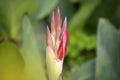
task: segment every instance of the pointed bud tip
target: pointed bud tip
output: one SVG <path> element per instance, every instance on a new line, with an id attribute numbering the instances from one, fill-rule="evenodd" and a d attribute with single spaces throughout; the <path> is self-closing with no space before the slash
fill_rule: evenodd
<path id="1" fill-rule="evenodd" d="M 65 32 L 67 29 L 67 17 L 65 17 L 62 28 L 62 32 Z"/>
<path id="2" fill-rule="evenodd" d="M 58 6 L 56 14 L 56 18 L 60 18 L 60 10 Z"/>
<path id="3" fill-rule="evenodd" d="M 47 24 L 47 37 L 50 33 L 50 30 Z"/>
<path id="4" fill-rule="evenodd" d="M 49 31 L 49 28 L 47 24 L 46 28 L 47 26 L 47 31 Z"/>
<path id="5" fill-rule="evenodd" d="M 54 10 L 52 13 L 52 19 L 51 17 L 52 21 L 55 19 L 54 14 Z"/>
<path id="6" fill-rule="evenodd" d="M 65 15 L 65 20 L 67 23 L 67 17 Z"/>
<path id="7" fill-rule="evenodd" d="M 64 23 L 67 27 L 67 17 L 65 15 Z"/>
<path id="8" fill-rule="evenodd" d="M 58 6 L 57 11 L 57 13 L 60 13 L 60 8 Z"/>

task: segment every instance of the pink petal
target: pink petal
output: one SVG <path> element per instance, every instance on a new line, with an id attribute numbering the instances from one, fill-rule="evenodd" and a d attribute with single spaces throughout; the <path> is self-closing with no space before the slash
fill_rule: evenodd
<path id="1" fill-rule="evenodd" d="M 65 16 L 64 22 L 62 28 L 62 32 L 65 32 L 67 28 L 67 18 Z"/>
<path id="2" fill-rule="evenodd" d="M 54 47 L 51 35 L 48 25 L 47 28 L 47 32 L 46 39 L 47 43 L 46 41 L 47 45 L 48 46 L 52 49 L 54 49 Z"/>
<path id="3" fill-rule="evenodd" d="M 58 55 L 59 56 L 57 56 L 59 60 L 62 60 L 63 58 L 63 40 L 61 40 L 60 45 L 58 49 L 58 53 L 57 51 Z"/>
<path id="4" fill-rule="evenodd" d="M 56 42 L 60 40 L 61 30 L 61 28 L 59 27 L 57 27 L 56 36 Z"/>
<path id="5" fill-rule="evenodd" d="M 66 54 L 68 42 L 68 39 L 69 35 L 68 31 L 66 31 L 65 36 L 63 42 L 63 51 L 64 57 Z"/>
<path id="6" fill-rule="evenodd" d="M 68 31 L 65 32 L 67 33 L 63 33 L 62 37 L 59 48 L 58 49 L 58 59 L 62 60 L 64 58 L 66 54 L 68 41 Z"/>
<path id="7" fill-rule="evenodd" d="M 55 35 L 56 31 L 56 26 L 55 21 L 54 12 L 52 13 L 51 26 L 51 31 L 52 35 L 56 36 Z"/>
<path id="8" fill-rule="evenodd" d="M 60 9 L 58 7 L 56 15 L 56 25 L 57 23 L 56 27 L 60 27 L 61 28 L 62 21 L 60 15 Z"/>

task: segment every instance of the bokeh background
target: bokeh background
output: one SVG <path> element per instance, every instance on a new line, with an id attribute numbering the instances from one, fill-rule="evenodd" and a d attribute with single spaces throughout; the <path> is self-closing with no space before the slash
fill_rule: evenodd
<path id="1" fill-rule="evenodd" d="M 31 23 L 33 27 L 32 28 L 35 34 L 36 41 L 37 43 L 37 47 L 39 48 L 39 52 L 42 58 L 41 57 L 44 66 L 46 69 L 45 64 L 45 58 L 46 50 L 45 52 L 46 46 L 46 26 L 50 24 L 52 11 L 57 11 L 55 10 L 59 7 L 60 8 L 62 20 L 64 20 L 64 17 L 67 16 L 68 23 L 69 36 L 69 40 L 68 45 L 67 54 L 64 61 L 63 75 L 63 79 L 66 80 L 71 76 L 74 71 L 78 70 L 81 66 L 83 64 L 89 60 L 90 60 L 96 57 L 97 36 L 97 30 L 98 22 L 100 18 L 105 18 L 107 19 L 118 28 L 119 28 L 120 24 L 120 0 L 0 0 L 0 40 L 1 44 L 4 40 L 8 40 L 16 44 L 20 47 L 22 42 L 21 36 L 22 32 L 21 33 L 22 27 L 21 28 L 22 24 L 23 17 L 24 15 L 28 15 Z"/>

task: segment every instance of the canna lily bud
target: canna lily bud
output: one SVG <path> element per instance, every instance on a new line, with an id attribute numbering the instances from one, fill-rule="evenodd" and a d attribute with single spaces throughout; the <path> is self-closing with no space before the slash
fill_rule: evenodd
<path id="1" fill-rule="evenodd" d="M 62 25 L 62 21 L 60 15 L 60 11 L 58 7 L 56 14 L 55 16 L 53 11 L 52 15 L 51 24 L 51 29 L 49 29 L 48 25 L 47 28 L 47 34 L 46 41 L 47 45 L 46 52 L 46 57 L 47 67 L 49 80 L 60 80 L 61 75 L 62 71 L 63 64 L 64 58 L 66 54 L 68 39 L 67 23 L 67 19 L 66 16 Z"/>

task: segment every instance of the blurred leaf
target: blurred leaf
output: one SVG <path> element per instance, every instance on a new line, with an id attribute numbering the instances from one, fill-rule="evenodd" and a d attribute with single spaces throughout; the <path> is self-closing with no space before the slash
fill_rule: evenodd
<path id="1" fill-rule="evenodd" d="M 75 7 L 71 1 L 69 0 L 60 0 L 59 4 L 58 5 L 60 6 L 61 16 L 63 20 L 65 16 L 67 16 L 68 24 L 69 22 L 69 21 L 73 16 L 75 12 Z"/>
<path id="2" fill-rule="evenodd" d="M 40 53 L 43 53 L 43 54 L 41 54 L 42 57 L 45 58 L 45 56 L 46 54 L 44 54 L 44 53 L 46 53 L 46 27 L 45 26 L 46 26 L 46 24 L 45 21 L 40 21 L 39 24 L 36 25 L 36 26 L 34 27 L 35 37 L 36 37 L 36 41 L 37 41 L 38 46 Z M 46 59 L 42 59 L 43 62 L 46 63 Z M 44 60 L 44 61 L 43 60 Z"/>
<path id="3" fill-rule="evenodd" d="M 95 8 L 99 5 L 101 0 L 81 0 L 81 8 L 80 6 L 79 10 L 73 17 L 69 24 L 69 29 L 70 31 L 74 31 L 74 29 L 79 28 L 81 31 L 85 25 L 85 23 L 86 23 L 88 19 L 91 15 Z"/>
<path id="4" fill-rule="evenodd" d="M 17 35 L 19 30 L 23 14 L 28 13 L 29 15 L 33 15 L 31 14 L 35 13 L 36 10 L 38 6 L 38 0 L 1 0 L 0 5 L 0 23 L 2 24 L 0 24 L 2 27 L 6 27 L 7 30 L 9 30 L 8 33 L 8 35 L 12 37 L 13 38 L 19 37 Z"/>
<path id="5" fill-rule="evenodd" d="M 26 70 L 25 68 L 26 72 L 25 73 L 27 77 L 28 78 L 24 80 L 46 80 L 46 76 L 44 67 L 41 55 L 40 55 L 37 45 L 34 33 L 32 27 L 32 26 L 27 16 L 24 16 L 23 23 L 22 32 L 23 30 L 23 39 L 22 37 L 23 42 L 21 51 L 22 51 L 24 59 L 25 59 L 26 66 Z"/>
<path id="6" fill-rule="evenodd" d="M 40 2 L 39 6 L 36 16 L 37 20 L 40 20 L 50 13 L 54 8 L 55 7 L 56 7 L 58 2 L 60 1 L 58 0 L 39 0 L 39 4 Z"/>
<path id="7" fill-rule="evenodd" d="M 0 80 L 22 80 L 22 78 L 24 71 L 23 73 L 24 69 L 24 62 L 23 58 L 15 45 L 9 42 L 2 42 L 4 43 L 0 44 Z"/>
<path id="8" fill-rule="evenodd" d="M 94 80 L 95 68 L 95 59 L 93 59 L 84 64 L 78 69 L 70 76 L 69 80 Z"/>
<path id="9" fill-rule="evenodd" d="M 120 68 L 119 70 L 120 66 L 120 32 L 115 29 L 113 25 L 106 20 L 102 19 L 100 19 L 98 29 L 98 43 L 97 54 L 96 69 L 96 80 L 120 80 Z"/>
<path id="10" fill-rule="evenodd" d="M 99 6 L 97 7 L 89 18 L 84 28 L 87 28 L 85 30 L 88 32 L 92 32 L 90 31 L 94 32 L 92 31 L 96 32 L 96 28 L 98 27 L 96 27 L 98 23 L 99 18 L 103 17 L 109 19 L 112 23 L 113 24 L 117 27 L 119 27 L 120 19 L 120 15 L 119 17 L 120 11 L 120 0 L 101 0 L 101 2 Z"/>

